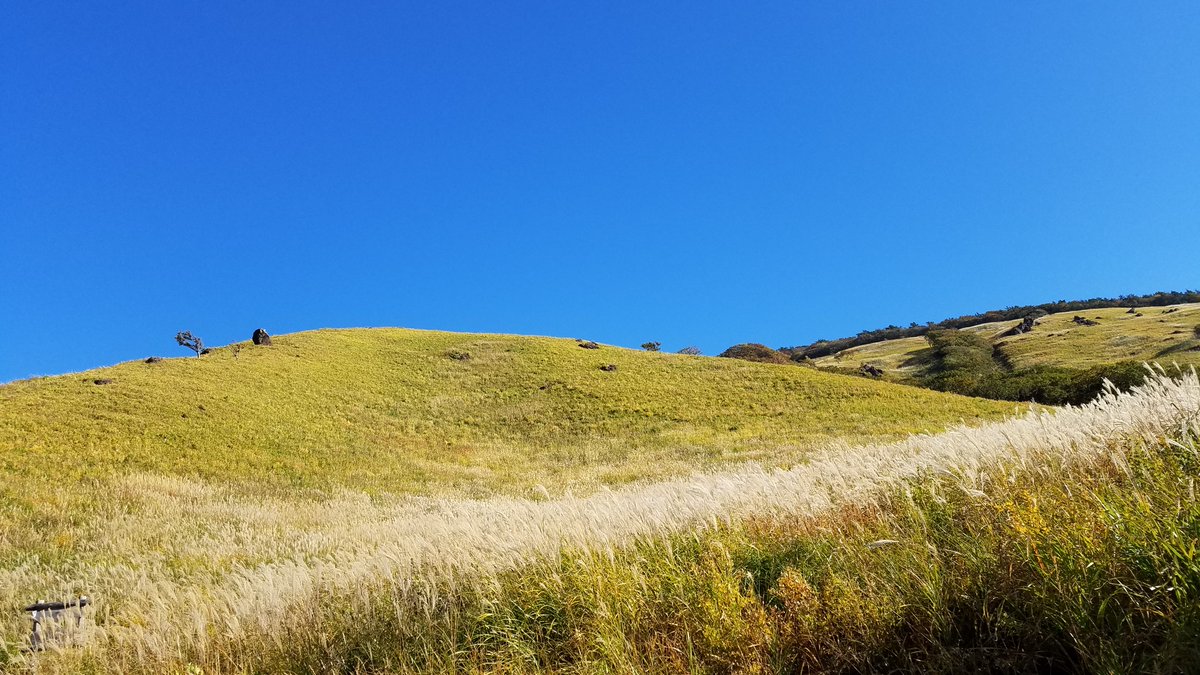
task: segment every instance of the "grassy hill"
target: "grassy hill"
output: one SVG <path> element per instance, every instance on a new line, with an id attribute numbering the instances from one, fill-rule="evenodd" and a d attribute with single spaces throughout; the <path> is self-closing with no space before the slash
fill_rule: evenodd
<path id="1" fill-rule="evenodd" d="M 1200 573 L 1193 545 L 1200 514 L 1194 495 L 1200 428 L 1200 382 L 1190 375 L 1076 408 L 1046 410 L 1009 420 L 891 443 L 817 452 L 787 471 L 744 468 L 576 495 L 437 499 L 305 490 L 247 490 L 245 485 L 148 474 L 62 482 L 42 492 L 34 515 L 0 503 L 0 605 L 13 611 L 0 613 L 0 671 L 48 673 L 449 672 L 477 673 L 688 672 L 1187 672 L 1198 661 Z M 91 596 L 83 627 L 60 626 L 49 653 L 24 652 L 30 625 L 15 609 L 38 598 L 71 598 Z"/>
<path id="2" fill-rule="evenodd" d="M 993 418 L 1014 410 L 1011 406 L 790 367 L 613 348 L 583 349 L 574 340 L 384 329 L 319 330 L 275 337 L 274 346 L 230 345 L 201 357 L 126 363 L 83 373 L 22 381 L 0 387 L 0 474 L 6 476 L 2 495 L 19 502 L 31 483 L 59 483 L 128 473 L 164 473 L 272 486 L 311 488 L 346 487 L 374 492 L 476 495 L 524 491 L 541 484 L 560 490 L 682 473 L 724 462 L 754 459 L 789 464 L 811 447 L 833 439 L 865 441 Z"/>
<path id="3" fill-rule="evenodd" d="M 1161 307 L 1145 307 L 1131 313 L 1125 308 L 1107 308 L 1050 314 L 1039 319 L 1032 332 L 1008 336 L 1004 334 L 1019 321 L 993 322 L 961 329 L 990 340 L 998 357 L 1015 369 L 1039 366 L 1057 366 L 1069 368 L 1086 368 L 1123 361 L 1200 364 L 1200 339 L 1194 331 L 1200 323 L 1200 303 Z M 853 348 L 812 361 L 822 369 L 856 369 L 868 363 L 883 369 L 893 380 L 906 381 L 915 380 L 930 363 L 931 346 L 923 336 L 883 341 Z M 1095 321 L 1095 325 L 1079 325 L 1072 320 L 1076 316 Z"/>
<path id="4" fill-rule="evenodd" d="M 866 441 L 1000 418 L 1020 407 L 784 365 L 628 350 L 602 345 L 589 349 L 570 339 L 444 333 L 395 329 L 316 330 L 275 337 L 273 346 L 229 345 L 202 356 L 131 362 L 75 374 L 26 380 L 0 386 L 0 606 L 15 608 L 42 598 L 97 597 L 92 619 L 106 632 L 90 644 L 133 639 L 142 647 L 109 655 L 94 670 L 165 672 L 155 659 L 178 659 L 181 654 L 154 631 L 219 606 L 250 578 L 271 586 L 268 596 L 294 598 L 295 570 L 323 569 L 327 579 L 362 572 L 380 546 L 425 538 L 442 548 L 463 540 L 455 525 L 419 525 L 434 514 L 482 513 L 463 521 L 476 529 L 491 514 L 584 494 L 607 495 L 602 486 L 690 473 L 748 459 L 775 466 L 796 464 L 829 441 Z M 27 618 L 12 610 L 0 615 L 0 666 L 21 661 L 29 630 Z M 486 533 L 497 542 L 521 541 L 543 525 L 504 520 Z M 218 633 L 241 630 L 188 618 L 189 644 L 206 644 Z"/>
<path id="5" fill-rule="evenodd" d="M 1021 407 L 792 366 L 642 352 L 559 339 L 372 329 L 319 331 L 278 337 L 272 347 L 227 346 L 202 357 L 136 363 L 0 386 L 0 605 L 15 610 L 0 614 L 0 670 L 50 673 L 269 672 L 954 672 L 1000 662 L 1019 672 L 1041 663 L 1056 671 L 1176 670 L 1194 656 L 1200 569 L 1188 544 L 1200 519 L 1192 494 L 1200 429 L 1200 383 L 1191 375 L 1097 402 L 893 442 L 813 449 L 832 439 L 864 441 L 994 418 Z M 66 599 L 91 596 L 82 628 L 58 627 L 50 653 L 28 651 L 29 622 L 16 609 L 41 598 Z M 747 458 L 788 469 L 737 468 L 697 474 L 697 470 Z M 610 490 L 599 487 L 641 478 L 664 478 Z"/>

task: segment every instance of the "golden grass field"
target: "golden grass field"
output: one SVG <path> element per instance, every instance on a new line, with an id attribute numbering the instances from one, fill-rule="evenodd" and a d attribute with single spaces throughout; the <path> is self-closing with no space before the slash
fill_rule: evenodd
<path id="1" fill-rule="evenodd" d="M 1049 365 L 1083 368 L 1126 360 L 1200 366 L 1200 342 L 1194 330 L 1200 323 L 1200 304 L 1185 304 L 1166 307 L 1145 307 L 1131 315 L 1126 308 L 1110 308 L 1053 314 L 1040 318 L 1033 332 L 1002 338 L 1003 333 L 1015 325 L 1017 321 L 988 323 L 964 329 L 988 337 L 1014 368 Z M 813 360 L 819 368 L 857 368 L 866 363 L 871 363 L 902 379 L 919 371 L 926 363 L 928 344 L 923 336 L 886 341 L 865 345 Z M 1074 324 L 1072 318 L 1077 314 L 1099 322 L 1094 327 Z"/>
<path id="2" fill-rule="evenodd" d="M 789 466 L 835 440 L 862 442 L 995 419 L 1019 407 L 783 366 L 602 347 L 582 350 L 574 340 L 388 329 L 323 330 L 275 337 L 273 346 L 231 345 L 202 356 L 131 362 L 85 372 L 0 385 L 0 556 L 5 602 L 14 606 L 70 590 L 108 597 L 108 608 L 128 607 L 128 593 L 170 584 L 171 594 L 195 592 L 247 570 L 300 564 L 377 546 L 379 534 L 362 538 L 364 523 L 410 515 L 414 498 L 560 497 L 753 460 L 768 466 Z M 20 645 L 25 618 L 11 612 L 0 621 L 9 651 Z"/>
<path id="3" fill-rule="evenodd" d="M 1121 462 L 1136 442 L 1155 442 L 1200 430 L 1200 383 L 1193 374 L 1180 380 L 1158 379 L 1138 391 L 1079 408 L 1028 412 L 1014 419 L 881 445 L 830 448 L 784 471 L 753 465 L 577 496 L 494 497 L 487 500 L 374 495 L 352 490 L 248 490 L 236 483 L 135 472 L 42 488 L 37 518 L 6 505 L 6 529 L 0 578 L 0 606 L 15 607 L 37 597 L 93 596 L 86 627 L 50 653 L 24 653 L 20 648 L 28 624 L 13 611 L 0 624 L 8 667 L 46 672 L 344 672 L 473 671 L 503 672 L 730 671 L 732 649 L 749 663 L 769 664 L 771 634 L 750 615 L 729 618 L 722 607 L 748 607 L 756 592 L 737 568 L 707 563 L 691 571 L 686 536 L 751 520 L 763 527 L 816 518 L 839 508 L 870 505 L 932 472 L 951 477 L 950 490 L 1002 496 L 1026 474 L 1054 476 L 1065 467 Z M 666 574 L 678 593 L 701 593 L 672 612 L 696 623 L 645 623 L 611 603 L 656 603 L 651 581 Z M 830 598 L 846 611 L 878 613 L 871 596 Z M 558 633 L 560 622 L 579 615 L 591 622 L 584 633 Z M 623 642 L 625 630 L 637 630 L 649 643 Z M 682 652 L 660 642 L 669 637 L 692 645 Z M 829 630 L 852 629 L 860 623 L 837 624 Z M 821 531 L 801 527 L 809 541 Z M 791 575 L 777 583 L 804 583 Z"/>
<path id="4" fill-rule="evenodd" d="M 1048 484 L 1071 487 L 1099 466 L 1129 466 L 1142 444 L 1182 444 L 1200 430 L 1200 384 L 1193 373 L 1078 408 L 1033 409 L 783 365 L 578 346 L 574 340 L 380 329 L 318 331 L 277 337 L 273 347 L 229 346 L 202 357 L 141 362 L 0 386 L 0 608 L 0 670 L 19 672 L 786 672 L 854 661 L 883 643 L 842 643 L 868 627 L 875 641 L 913 630 L 903 608 L 954 600 L 920 585 L 964 573 L 986 586 L 995 573 L 986 555 L 969 568 L 896 550 L 867 555 L 835 542 L 890 541 L 913 527 L 930 529 L 937 500 L 913 510 L 888 501 L 922 488 L 932 474 L 963 495 L 993 495 L 1000 501 L 965 505 L 983 529 L 956 535 L 1003 548 L 1045 533 L 1027 527 Z M 24 603 L 92 596 L 82 631 L 65 630 L 48 652 L 30 652 Z M 842 571 L 793 565 L 810 549 Z M 871 593 L 849 590 L 846 579 L 880 573 Z M 829 625 L 779 613 L 795 604 Z M 1007 486 L 1023 485 L 1038 479 L 1016 506 Z M 1164 488 L 1130 503 L 1181 498 Z M 1199 568 L 1183 561 L 1177 588 Z M 1118 576 L 1128 563 L 1118 555 L 1106 572 Z M 1147 591 L 1145 612 L 1166 612 Z M 1094 513 L 1085 502 L 1070 503 L 1071 513 Z M 1128 529 L 1112 531 L 1116 541 L 1133 541 Z M 875 558 L 897 566 L 867 572 Z M 1029 586 L 1009 569 L 1013 588 Z"/>
<path id="5" fill-rule="evenodd" d="M 581 349 L 574 340 L 388 329 L 324 330 L 276 337 L 274 346 L 231 345 L 199 358 L 175 358 L 152 364 L 133 362 L 76 374 L 22 381 L 0 386 L 0 471 L 7 477 L 0 498 L 23 509 L 38 509 L 23 498 L 33 487 L 147 472 L 245 484 L 249 488 L 353 489 L 376 493 L 467 495 L 524 494 L 539 484 L 557 492 L 677 474 L 733 461 L 795 462 L 810 448 L 835 439 L 853 442 L 892 438 L 960 423 L 996 419 L 1014 406 L 787 367 L 615 348 Z M 600 371 L 604 364 L 616 364 L 617 372 Z"/>

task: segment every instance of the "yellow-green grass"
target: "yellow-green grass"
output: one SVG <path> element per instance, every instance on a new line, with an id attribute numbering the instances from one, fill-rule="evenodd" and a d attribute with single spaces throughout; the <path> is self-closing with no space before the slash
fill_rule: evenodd
<path id="1" fill-rule="evenodd" d="M 1031 333 L 999 339 L 999 350 L 1015 366 L 1054 365 L 1082 368 L 1124 360 L 1155 361 L 1163 363 L 1200 364 L 1200 340 L 1196 338 L 1195 328 L 1200 322 L 1200 303 L 1167 307 L 1140 308 L 1134 315 L 1121 308 L 1098 309 L 1082 313 L 1061 313 L 1042 317 Z M 1072 319 L 1077 315 L 1096 321 L 1097 325 L 1090 326 L 1076 325 Z"/>
<path id="2" fill-rule="evenodd" d="M 0 607 L 85 593 L 96 598 L 75 647 L 43 656 L 20 652 L 29 625 L 15 612 L 0 616 L 0 665 L 45 673 L 112 672 L 407 672 L 409 667 L 429 672 L 677 672 L 690 669 L 677 660 L 694 652 L 701 672 L 760 672 L 728 661 L 721 644 L 740 645 L 752 661 L 765 656 L 779 673 L 808 670 L 773 658 L 775 633 L 811 615 L 831 620 L 814 637 L 850 657 L 873 652 L 856 627 L 869 628 L 868 635 L 940 639 L 940 632 L 909 632 L 905 606 L 930 619 L 956 607 L 976 611 L 958 582 L 975 579 L 979 610 L 1023 627 L 1021 609 L 1006 604 L 1029 588 L 1025 572 L 1059 570 L 1064 561 L 1100 594 L 1094 598 L 1118 618 L 1126 605 L 1108 606 L 1104 598 L 1130 581 L 1129 563 L 1138 563 L 1136 594 L 1149 593 L 1135 611 L 1142 618 L 1166 610 L 1162 582 L 1179 585 L 1175 569 L 1146 558 L 1142 544 L 1188 559 L 1179 571 L 1193 577 L 1195 555 L 1181 536 L 1196 529 L 1189 510 L 1179 532 L 1131 532 L 1127 515 L 1087 503 L 1092 488 L 1071 471 L 1131 467 L 1142 443 L 1155 443 L 1190 466 L 1168 493 L 1138 477 L 1132 481 L 1154 501 L 1130 500 L 1142 523 L 1160 522 L 1191 497 L 1196 454 L 1184 445 L 1199 432 L 1200 384 L 1191 372 L 1179 379 L 1154 378 L 1142 389 L 1089 404 L 883 445 L 828 450 L 785 472 L 744 468 L 574 497 L 475 500 L 368 497 L 360 493 L 263 495 L 192 479 L 142 475 L 65 485 L 46 496 L 38 531 L 0 529 L 0 544 L 25 547 L 0 554 Z M 1054 496 L 1035 493 L 1014 512 L 1026 527 L 1025 513 L 1063 518 L 1071 527 L 1049 529 L 1088 538 L 1104 518 L 1123 557 L 1064 556 L 1040 539 L 989 535 L 1009 519 L 993 507 L 1021 497 L 1022 478 L 1030 476 L 1061 488 L 1058 497 L 1081 500 L 1068 521 Z M 807 532 L 825 533 L 797 572 L 822 591 L 825 562 L 840 549 L 857 551 L 831 570 L 855 583 L 808 611 L 800 608 L 763 632 L 740 630 L 741 607 L 765 611 L 750 593 L 772 589 L 775 573 L 801 562 Z M 902 504 L 918 499 L 914 518 L 846 530 L 835 526 L 838 509 L 871 509 L 890 493 Z M 768 564 L 710 570 L 695 566 L 685 550 L 694 535 L 715 546 Z M 799 540 L 711 540 L 705 529 L 796 522 Z M 885 563 L 884 571 L 857 601 L 857 581 L 875 559 Z M 1042 584 L 1034 592 L 1054 591 L 1040 607 L 1060 608 L 1065 587 Z M 997 554 L 1014 547 L 1026 551 L 1016 575 Z M 680 595 L 658 585 L 663 573 L 685 584 Z M 1169 618 L 1156 624 L 1192 635 L 1191 624 Z M 703 595 L 713 582 L 748 595 Z M 942 575 L 958 580 L 944 588 L 936 584 L 923 602 L 919 593 Z M 887 553 L 927 551 L 933 554 L 900 561 Z M 837 664 L 823 646 L 812 662 Z M 1095 613 L 1090 597 L 1075 616 Z M 864 611 L 867 623 L 841 623 Z M 938 476 L 932 489 L 920 484 L 923 476 Z M 1066 630 L 1087 643 L 1093 635 Z M 938 510 L 950 498 L 956 509 Z"/>
<path id="3" fill-rule="evenodd" d="M 330 560 L 415 536 L 392 526 L 444 510 L 472 508 L 464 497 L 566 498 L 633 481 L 692 473 L 730 462 L 756 461 L 769 466 L 792 465 L 827 443 L 880 440 L 1000 418 L 1018 407 L 783 365 L 627 350 L 609 346 L 584 350 L 574 340 L 388 329 L 320 330 L 274 337 L 274 346 L 230 345 L 203 356 L 130 363 L 79 373 L 0 385 L 0 604 L 7 606 L 78 593 L 97 595 L 98 621 L 127 631 L 159 620 L 129 618 L 127 611 L 166 612 L 236 586 L 238 579 L 301 563 Z M 0 664 L 18 648 L 28 626 L 14 613 L 0 620 Z M 137 597 L 157 597 L 152 607 L 139 606 Z M 456 497 L 450 505 L 426 497 Z"/>
<path id="4" fill-rule="evenodd" d="M 681 473 L 730 461 L 794 462 L 813 446 L 837 439 L 856 443 L 1000 417 L 1013 406 L 794 368 L 723 359 L 641 352 L 606 346 L 591 351 L 565 339 L 381 329 L 317 330 L 274 338 L 274 346 L 232 345 L 198 358 L 174 358 L 155 363 L 132 362 L 82 373 L 0 385 L 0 496 L 20 503 L 33 485 L 67 484 L 80 479 L 135 473 L 167 474 L 277 487 L 357 489 L 372 492 L 482 496 L 503 492 L 522 494 L 540 484 L 558 492 Z M 617 365 L 614 373 L 599 370 L 605 364 Z"/>
<path id="5" fill-rule="evenodd" d="M 929 353 L 928 344 L 924 337 L 912 337 L 877 342 L 849 349 L 827 356 L 814 359 L 813 363 L 820 368 L 849 368 L 856 369 L 865 364 L 872 364 L 886 371 L 896 373 L 907 373 L 919 370 L 924 364 L 924 358 Z"/>
<path id="6" fill-rule="evenodd" d="M 1200 343 L 1194 331 L 1200 323 L 1200 303 L 1173 306 L 1141 308 L 1131 315 L 1125 307 L 1053 314 L 1040 318 L 1032 333 L 1003 337 L 1004 332 L 1016 325 L 1016 321 L 987 323 L 965 329 L 991 339 L 1013 368 L 1045 365 L 1084 368 L 1127 360 L 1186 365 L 1200 364 Z M 865 364 L 872 364 L 901 379 L 916 375 L 928 364 L 929 348 L 925 337 L 913 337 L 868 344 L 813 361 L 820 368 L 856 369 Z M 1076 315 L 1096 321 L 1097 326 L 1078 325 L 1072 320 Z"/>

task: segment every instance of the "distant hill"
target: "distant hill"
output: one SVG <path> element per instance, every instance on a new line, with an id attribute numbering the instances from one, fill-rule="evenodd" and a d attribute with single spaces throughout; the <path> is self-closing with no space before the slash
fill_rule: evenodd
<path id="1" fill-rule="evenodd" d="M 1013 406 L 788 366 L 630 350 L 607 346 L 587 350 L 569 339 L 447 333 L 392 329 L 319 330 L 275 337 L 273 346 L 229 345 L 202 356 L 127 363 L 82 373 L 14 382 L 0 387 L 0 499 L 22 500 L 32 484 L 54 484 L 134 472 L 165 473 L 252 484 L 323 489 L 333 486 L 402 493 L 484 495 L 536 486 L 592 486 L 687 472 L 727 462 L 753 459 L 787 463 L 803 457 L 806 448 L 835 439 L 851 441 L 900 437 L 908 433 L 1001 416 Z"/>
<path id="2" fill-rule="evenodd" d="M 810 360 L 818 369 L 855 374 L 868 365 L 883 371 L 883 379 L 1008 400 L 1037 400 L 1046 403 L 1082 402 L 1095 394 L 1104 377 L 1119 384 L 1136 384 L 1144 371 L 1142 363 L 1200 365 L 1200 303 L 1164 306 L 1128 308 L 1119 307 L 1056 313 L 1036 317 L 1030 332 L 1016 333 L 1020 320 L 983 323 L 961 329 L 957 338 L 948 337 L 955 331 L 933 330 L 927 336 L 878 341 Z"/>
<path id="3" fill-rule="evenodd" d="M 922 324 L 914 322 L 907 327 L 889 326 L 885 328 L 863 331 L 854 336 L 830 340 L 818 340 L 811 344 L 785 348 L 781 350 L 797 360 L 818 358 L 838 353 L 852 348 L 884 341 L 924 336 L 932 330 L 969 328 L 989 323 L 1019 320 L 1029 317 L 1056 313 L 1079 312 L 1113 308 L 1162 307 L 1181 304 L 1200 303 L 1200 291 L 1182 291 L 1159 292 L 1143 295 L 1126 295 L 1113 298 L 1096 298 L 1070 301 L 1062 300 L 1036 305 L 1016 306 Z"/>

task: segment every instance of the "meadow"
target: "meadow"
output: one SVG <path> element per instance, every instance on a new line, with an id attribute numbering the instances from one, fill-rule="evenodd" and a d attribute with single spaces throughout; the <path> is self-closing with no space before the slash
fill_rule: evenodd
<path id="1" fill-rule="evenodd" d="M 985 323 L 961 329 L 986 338 L 993 343 L 998 354 L 1009 367 L 1059 366 L 1080 369 L 1122 361 L 1157 362 L 1165 364 L 1200 365 L 1200 340 L 1195 331 L 1200 322 L 1200 304 L 1192 303 L 1160 307 L 1144 307 L 1131 312 L 1126 308 L 1118 307 L 1049 314 L 1040 318 L 1033 332 L 1010 336 L 1003 335 L 1018 321 Z M 929 363 L 929 345 L 925 337 L 911 337 L 872 343 L 813 360 L 819 368 L 856 369 L 867 363 L 879 366 L 895 381 L 913 381 Z M 1072 320 L 1076 315 L 1094 321 L 1096 325 L 1078 325 Z"/>
<path id="2" fill-rule="evenodd" d="M 805 369 L 616 348 L 582 349 L 574 340 L 385 329 L 315 331 L 275 337 L 274 346 L 230 345 L 199 358 L 173 358 L 154 363 L 132 362 L 72 375 L 27 380 L 0 386 L 0 474 L 13 478 L 0 486 L 0 503 L 38 509 L 25 497 L 37 487 L 140 473 L 184 476 L 266 490 L 359 490 L 371 493 L 476 496 L 527 494 L 539 484 L 558 493 L 684 473 L 737 461 L 796 462 L 810 448 L 835 439 L 861 443 L 1001 417 L 1015 406 L 833 376 Z"/>
<path id="3" fill-rule="evenodd" d="M 81 373 L 0 385 L 0 563 L 6 607 L 77 592 L 95 595 L 102 625 L 120 629 L 147 625 L 144 615 L 125 613 L 136 594 L 212 592 L 213 584 L 253 569 L 331 559 L 372 548 L 391 531 L 368 534 L 368 523 L 391 522 L 428 509 L 465 508 L 461 499 L 556 499 L 755 460 L 765 466 L 790 466 L 837 438 L 863 442 L 997 419 L 1018 407 L 824 374 L 800 368 L 614 348 L 584 349 L 575 340 L 384 329 L 318 331 L 275 337 L 272 347 L 232 344 L 204 355 L 127 363 Z M 19 652 L 28 621 L 16 611 L 2 618 L 5 653 Z"/>
<path id="4" fill-rule="evenodd" d="M 59 520 L 47 520 L 46 539 L 65 540 L 64 554 L 36 554 L 6 531 L 7 559 L 0 574 L 0 605 L 17 606 L 33 589 L 50 598 L 92 594 L 91 629 L 80 645 L 37 655 L 19 650 L 25 621 L 13 614 L 2 625 L 8 667 L 49 672 L 680 672 L 787 672 L 803 670 L 953 670 L 965 663 L 1040 661 L 1090 670 L 1152 664 L 1169 670 L 1195 656 L 1197 571 L 1196 436 L 1200 429 L 1200 381 L 1191 372 L 1177 379 L 1157 378 L 1130 394 L 1111 393 L 1086 406 L 1028 412 L 1016 418 L 883 444 L 830 447 L 785 470 L 754 465 L 588 493 L 481 499 L 372 495 L 357 491 L 260 493 L 192 477 L 129 473 L 42 495 Z"/>

